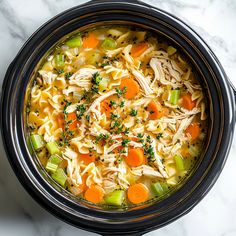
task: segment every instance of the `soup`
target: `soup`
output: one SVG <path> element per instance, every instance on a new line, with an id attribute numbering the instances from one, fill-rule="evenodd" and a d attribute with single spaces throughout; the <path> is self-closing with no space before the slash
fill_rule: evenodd
<path id="1" fill-rule="evenodd" d="M 30 134 L 30 140 L 39 160 L 50 176 L 60 185 L 75 195 L 95 204 L 108 205 L 120 207 L 141 204 L 152 199 L 164 198 L 172 189 L 176 189 L 190 174 L 193 168 L 200 157 L 207 131 L 206 126 L 207 116 L 205 111 L 206 101 L 202 88 L 196 77 L 194 69 L 181 51 L 157 35 L 147 31 L 120 26 L 115 27 L 100 27 L 87 31 L 83 31 L 69 36 L 51 49 L 42 61 L 29 89 L 29 97 L 27 105 L 27 123 Z"/>

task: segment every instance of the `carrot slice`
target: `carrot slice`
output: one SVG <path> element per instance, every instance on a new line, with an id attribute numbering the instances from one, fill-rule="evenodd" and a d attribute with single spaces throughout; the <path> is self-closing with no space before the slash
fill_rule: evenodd
<path id="1" fill-rule="evenodd" d="M 101 109 L 101 113 L 104 114 L 105 113 L 107 117 L 110 116 L 111 110 L 112 110 L 110 106 L 109 107 L 109 102 L 105 100 L 104 100 L 100 103 Z"/>
<path id="2" fill-rule="evenodd" d="M 165 108 L 162 107 L 160 111 L 159 110 L 160 116 L 159 118 L 165 116 L 167 116 L 169 113 L 170 112 L 168 108 L 164 107 Z"/>
<path id="3" fill-rule="evenodd" d="M 189 133 L 191 136 L 193 141 L 194 140 L 195 140 L 199 137 L 200 133 L 200 128 L 198 123 L 191 123 L 186 130 L 186 133 Z"/>
<path id="4" fill-rule="evenodd" d="M 122 89 L 126 88 L 126 93 L 125 91 L 124 97 L 127 99 L 131 99 L 135 97 L 139 92 L 139 90 L 140 88 L 138 83 L 133 79 L 128 78 L 124 78 L 124 80 L 123 78 L 119 87 Z"/>
<path id="5" fill-rule="evenodd" d="M 93 33 L 89 33 L 88 35 L 83 38 L 83 47 L 86 48 L 94 48 L 99 44 L 99 40 L 97 38 Z"/>
<path id="6" fill-rule="evenodd" d="M 70 131 L 74 130 L 77 126 L 78 123 L 76 113 L 74 112 L 70 113 L 69 113 L 67 117 L 67 121 L 71 121 L 72 122 L 68 124 L 68 127 Z"/>
<path id="7" fill-rule="evenodd" d="M 139 184 L 135 184 L 131 186 L 130 186 L 127 192 L 128 200 L 134 204 L 138 204 L 146 201 L 147 199 L 148 201 L 149 192 L 148 188 L 143 184 L 141 183 L 137 183 Z"/>
<path id="8" fill-rule="evenodd" d="M 87 187 L 86 182 L 88 175 L 83 175 L 82 178 L 82 184 L 79 185 L 79 187 L 83 192 L 87 190 L 88 189 L 88 185 Z"/>
<path id="9" fill-rule="evenodd" d="M 189 93 L 182 96 L 182 106 L 186 109 L 191 110 L 196 106 L 196 102 L 194 101 L 192 101 L 191 96 L 191 94 Z"/>
<path id="10" fill-rule="evenodd" d="M 80 154 L 80 160 L 84 162 L 85 165 L 87 165 L 95 161 L 96 157 L 91 153 L 87 154 Z"/>
<path id="11" fill-rule="evenodd" d="M 104 195 L 104 191 L 100 186 L 96 185 L 92 185 L 91 187 L 87 189 L 84 195 L 84 196 L 86 200 L 96 204 L 102 202 L 103 200 Z"/>
<path id="12" fill-rule="evenodd" d="M 136 44 L 132 46 L 131 52 L 131 56 L 137 58 L 135 57 L 139 57 L 142 53 L 148 49 L 148 47 L 149 47 L 147 43 L 143 42 L 143 43 Z"/>
<path id="13" fill-rule="evenodd" d="M 64 128 L 65 123 L 64 119 L 64 115 L 62 114 L 60 114 L 57 118 L 58 125 L 60 128 Z"/>
<path id="14" fill-rule="evenodd" d="M 151 112 L 150 113 L 149 117 L 152 121 L 153 120 L 161 118 L 163 114 L 161 113 L 160 106 L 158 106 L 158 104 L 156 102 L 152 101 L 148 104 L 147 109 L 147 111 Z"/>
<path id="15" fill-rule="evenodd" d="M 144 154 L 143 149 L 139 148 L 130 148 L 128 152 L 128 155 L 125 157 L 125 161 L 128 165 L 132 167 L 136 167 L 142 165 L 144 162 Z"/>

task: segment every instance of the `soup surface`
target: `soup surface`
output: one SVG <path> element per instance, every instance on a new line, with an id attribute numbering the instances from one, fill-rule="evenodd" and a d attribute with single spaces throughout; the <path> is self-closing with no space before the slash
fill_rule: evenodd
<path id="1" fill-rule="evenodd" d="M 180 185 L 183 178 L 187 177 L 200 156 L 206 134 L 206 123 L 207 117 L 205 112 L 206 100 L 192 67 L 181 51 L 160 38 L 156 35 L 142 30 L 125 27 L 102 27 L 78 33 L 68 37 L 54 47 L 43 60 L 29 90 L 29 97 L 27 105 L 27 122 L 30 134 L 31 143 L 41 163 L 50 175 L 56 182 L 76 196 L 81 197 L 92 203 L 119 206 L 130 206 L 143 203 L 154 198 L 162 198 L 168 194 L 172 188 Z"/>

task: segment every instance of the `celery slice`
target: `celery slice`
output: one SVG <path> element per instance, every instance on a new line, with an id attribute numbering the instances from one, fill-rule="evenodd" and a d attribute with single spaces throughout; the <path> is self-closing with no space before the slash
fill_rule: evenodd
<path id="1" fill-rule="evenodd" d="M 37 134 L 34 134 L 30 136 L 32 144 L 35 150 L 38 150 L 45 146 L 45 144 L 42 136 Z"/>
<path id="2" fill-rule="evenodd" d="M 72 48 L 77 47 L 81 47 L 82 43 L 82 40 L 81 35 L 78 35 L 70 39 L 65 42 L 66 45 Z"/>
<path id="3" fill-rule="evenodd" d="M 196 147 L 192 145 L 191 144 L 188 150 L 191 156 L 195 157 L 199 156 L 200 153 L 199 148 Z"/>
<path id="4" fill-rule="evenodd" d="M 184 163 L 184 161 L 182 157 L 178 155 L 175 155 L 174 158 L 177 170 L 180 172 L 185 170 Z"/>
<path id="5" fill-rule="evenodd" d="M 165 192 L 169 191 L 168 184 L 166 183 L 160 183 L 163 190 Z"/>
<path id="6" fill-rule="evenodd" d="M 162 187 L 160 183 L 158 182 L 154 183 L 152 183 L 151 186 L 151 188 L 153 192 L 156 196 L 161 196 L 164 192 Z"/>
<path id="7" fill-rule="evenodd" d="M 101 59 L 102 58 L 100 53 L 98 52 L 91 51 L 91 52 L 87 54 L 87 63 L 89 64 L 96 65 Z"/>
<path id="8" fill-rule="evenodd" d="M 169 190 L 168 185 L 166 183 L 156 182 L 157 183 L 152 183 L 151 186 L 151 188 L 153 192 L 155 195 L 156 196 L 161 196 L 166 192 Z"/>
<path id="9" fill-rule="evenodd" d="M 50 142 L 46 144 L 46 147 L 50 154 L 52 155 L 56 154 L 60 154 L 60 150 L 56 142 Z"/>
<path id="10" fill-rule="evenodd" d="M 168 55 L 170 56 L 176 53 L 177 49 L 171 46 L 168 46 L 167 51 Z"/>
<path id="11" fill-rule="evenodd" d="M 116 190 L 108 194 L 105 198 L 105 202 L 109 205 L 121 206 L 124 200 L 124 190 Z"/>
<path id="12" fill-rule="evenodd" d="M 64 187 L 67 179 L 67 175 L 66 174 L 62 168 L 58 168 L 55 172 L 55 173 L 52 174 L 52 178 L 58 183 L 62 186 Z"/>
<path id="13" fill-rule="evenodd" d="M 108 85 L 110 81 L 110 79 L 108 78 L 102 78 L 102 79 L 99 84 L 99 91 L 102 92 L 107 89 Z"/>
<path id="14" fill-rule="evenodd" d="M 178 102 L 180 95 L 180 90 L 173 90 L 171 91 L 170 102 L 174 105 L 176 105 Z"/>
<path id="15" fill-rule="evenodd" d="M 53 173 L 57 170 L 58 166 L 61 162 L 62 160 L 60 156 L 56 155 L 51 155 L 51 156 L 48 160 L 46 165 L 46 169 L 49 171 L 53 172 Z"/>
<path id="16" fill-rule="evenodd" d="M 61 54 L 57 54 L 55 57 L 55 59 L 56 67 L 59 68 L 63 67 L 65 64 L 64 57 L 65 56 Z"/>
<path id="17" fill-rule="evenodd" d="M 111 38 L 108 38 L 104 39 L 101 45 L 102 48 L 106 50 L 113 49 L 115 49 L 117 44 L 116 41 Z"/>

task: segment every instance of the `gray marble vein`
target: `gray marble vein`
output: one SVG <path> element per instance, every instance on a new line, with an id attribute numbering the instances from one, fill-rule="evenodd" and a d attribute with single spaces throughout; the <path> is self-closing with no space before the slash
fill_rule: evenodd
<path id="1" fill-rule="evenodd" d="M 236 0 L 200 0 L 196 1 L 182 0 L 146 0 L 145 2 L 165 10 L 177 16 L 188 24 L 206 41 L 223 65 L 228 76 L 234 85 L 236 85 L 236 8 Z M 55 236 L 94 235 L 94 234 L 77 229 L 59 220 L 40 207 L 25 191 L 15 176 L 7 160 L 6 155 L 3 149 L 2 141 L 0 139 L 0 236 Z M 164 228 L 148 233 L 149 236 L 197 236 L 201 235 L 212 236 L 236 236 L 236 139 L 234 138 L 232 148 L 228 160 L 222 173 L 218 181 L 210 192 L 190 213 Z M 55 15 L 69 8 L 85 2 L 80 0 L 0 0 L 0 87 L 8 66 L 20 48 L 31 34 L 41 25 Z"/>

